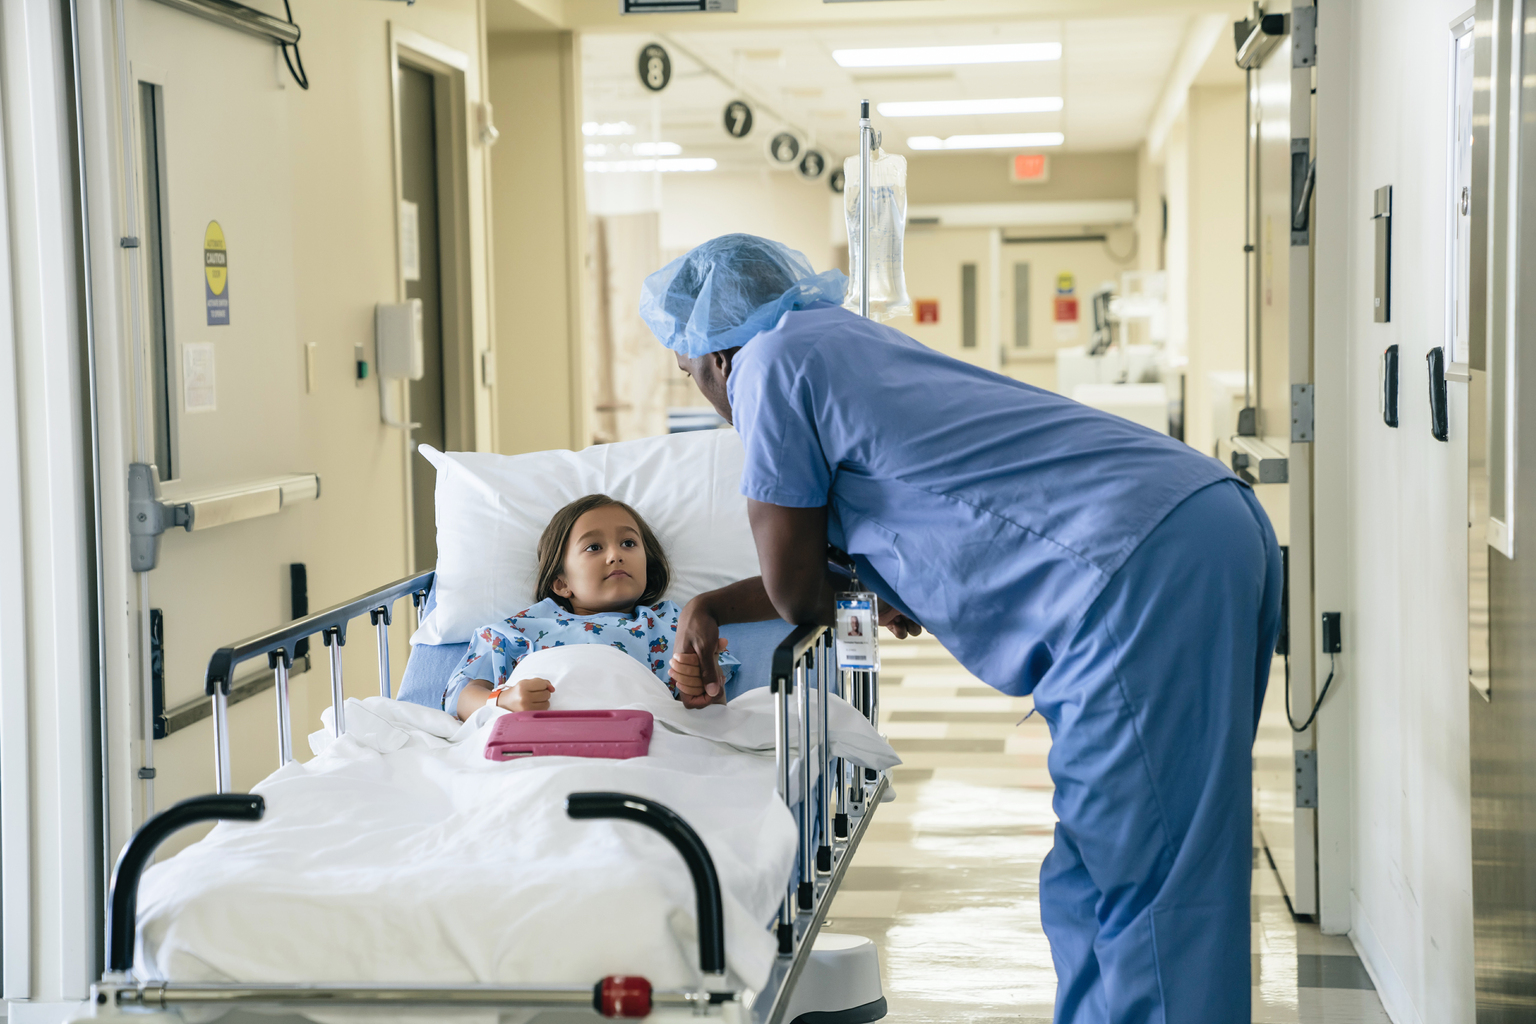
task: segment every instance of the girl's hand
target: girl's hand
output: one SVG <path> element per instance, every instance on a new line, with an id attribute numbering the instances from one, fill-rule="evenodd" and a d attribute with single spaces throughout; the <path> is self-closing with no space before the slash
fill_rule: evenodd
<path id="1" fill-rule="evenodd" d="M 550 680 L 539 678 L 525 678 L 497 694 L 497 706 L 507 711 L 532 711 L 549 709 L 551 697 L 555 689 Z"/>
<path id="2" fill-rule="evenodd" d="M 708 692 L 711 684 L 705 682 L 700 664 L 710 665 L 712 678 L 718 679 L 717 653 L 726 649 L 728 642 L 725 638 L 716 638 L 717 654 L 714 658 L 701 659 L 697 654 L 690 652 L 675 654 L 670 662 L 671 679 L 681 694 L 684 706 L 691 709 L 701 708 L 713 703 L 726 703 L 723 689 L 716 681 L 713 685 L 714 693 Z"/>
<path id="3" fill-rule="evenodd" d="M 673 682 L 682 694 L 682 703 L 689 708 L 700 708 L 714 702 L 717 697 L 723 699 L 723 690 L 716 661 L 718 654 L 726 646 L 719 636 L 719 622 L 702 595 L 688 602 L 680 614 L 670 667 Z"/>

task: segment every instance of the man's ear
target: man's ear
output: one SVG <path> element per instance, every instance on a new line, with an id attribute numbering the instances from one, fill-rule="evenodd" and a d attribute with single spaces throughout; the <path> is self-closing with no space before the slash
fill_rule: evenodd
<path id="1" fill-rule="evenodd" d="M 569 600 L 572 596 L 573 592 L 563 576 L 557 576 L 553 582 L 551 589 L 559 596 Z"/>
<path id="2" fill-rule="evenodd" d="M 728 377 L 732 368 L 732 361 L 736 349 L 728 349 L 711 353 L 710 357 L 713 361 L 717 372 L 722 380 Z"/>

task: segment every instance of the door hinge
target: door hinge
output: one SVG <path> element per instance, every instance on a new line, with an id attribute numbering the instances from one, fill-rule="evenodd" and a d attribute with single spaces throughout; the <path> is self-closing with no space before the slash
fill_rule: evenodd
<path id="1" fill-rule="evenodd" d="M 1295 807 L 1300 808 L 1310 808 L 1315 809 L 1318 805 L 1316 758 L 1316 750 L 1295 750 Z"/>
<path id="2" fill-rule="evenodd" d="M 1317 8 L 1314 3 L 1304 6 L 1295 6 L 1292 10 L 1291 20 L 1293 68 L 1308 68 L 1316 65 L 1316 44 Z"/>
<path id="3" fill-rule="evenodd" d="M 1303 442 L 1312 442 L 1314 438 L 1314 383 L 1291 384 L 1291 439 L 1292 443 Z"/>

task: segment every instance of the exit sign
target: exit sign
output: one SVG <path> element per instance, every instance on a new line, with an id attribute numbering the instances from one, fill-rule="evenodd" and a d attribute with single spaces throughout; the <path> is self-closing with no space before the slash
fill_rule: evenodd
<path id="1" fill-rule="evenodd" d="M 1042 183 L 1049 180 L 1049 169 L 1048 156 L 1044 154 L 1017 154 L 1012 157 L 1011 166 L 1011 179 L 1017 183 Z"/>

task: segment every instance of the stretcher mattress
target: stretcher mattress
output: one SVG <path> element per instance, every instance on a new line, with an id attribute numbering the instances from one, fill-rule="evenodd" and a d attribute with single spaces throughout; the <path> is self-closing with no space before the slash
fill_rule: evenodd
<path id="1" fill-rule="evenodd" d="M 640 708 L 656 716 L 650 755 L 619 762 L 548 756 L 498 763 L 483 758 L 484 742 L 499 709 L 483 708 L 464 723 L 431 709 L 376 697 L 345 704 L 346 735 L 313 734 L 314 759 L 282 767 L 253 789 L 267 798 L 267 816 L 257 824 L 222 823 L 206 838 L 148 871 L 141 883 L 138 976 L 186 981 L 368 981 L 398 983 L 589 983 L 609 974 L 640 974 L 659 987 L 698 983 L 693 889 L 685 866 L 666 840 L 633 822 L 570 820 L 563 811 L 568 793 L 594 790 L 631 792 L 672 807 L 699 832 L 714 859 L 723 887 L 729 969 L 739 984 L 761 988 L 776 949 L 768 930 L 796 859 L 795 821 L 775 792 L 773 694 L 756 689 L 725 705 L 690 713 L 673 700 L 644 667 L 617 650 L 595 645 L 549 649 L 527 657 L 513 678 L 536 674 L 557 684 L 553 708 Z M 893 751 L 854 708 L 833 695 L 828 718 L 832 752 L 876 769 L 899 763 Z"/>

